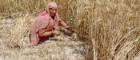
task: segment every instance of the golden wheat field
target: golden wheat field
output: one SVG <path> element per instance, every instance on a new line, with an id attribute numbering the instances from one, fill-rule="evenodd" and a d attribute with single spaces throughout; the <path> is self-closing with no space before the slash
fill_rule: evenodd
<path id="1" fill-rule="evenodd" d="M 140 60 L 140 0 L 0 0 L 0 60 Z M 58 41 L 53 40 L 47 41 L 44 43 L 37 46 L 31 47 L 26 47 L 29 43 L 30 45 L 29 36 L 31 25 L 38 13 L 46 8 L 49 1 L 55 1 L 58 5 L 60 17 L 69 25 L 73 27 L 76 31 L 72 36 L 68 36 L 64 34 L 60 34 L 62 35 L 54 38 L 58 39 Z"/>

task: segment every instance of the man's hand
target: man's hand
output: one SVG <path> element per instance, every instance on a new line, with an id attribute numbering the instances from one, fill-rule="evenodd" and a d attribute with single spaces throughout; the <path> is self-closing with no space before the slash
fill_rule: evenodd
<path id="1" fill-rule="evenodd" d="M 56 36 L 60 35 L 60 31 L 58 31 L 55 30 L 51 32 Z"/>
<path id="2" fill-rule="evenodd" d="M 67 30 L 72 32 L 73 34 L 75 32 L 73 28 L 73 27 L 70 26 L 66 28 Z"/>

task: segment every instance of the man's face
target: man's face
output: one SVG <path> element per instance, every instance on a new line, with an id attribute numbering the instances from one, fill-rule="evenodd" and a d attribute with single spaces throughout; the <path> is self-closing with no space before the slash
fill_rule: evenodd
<path id="1" fill-rule="evenodd" d="M 55 16 L 56 12 L 57 12 L 57 8 L 49 8 L 49 11 L 51 16 Z"/>

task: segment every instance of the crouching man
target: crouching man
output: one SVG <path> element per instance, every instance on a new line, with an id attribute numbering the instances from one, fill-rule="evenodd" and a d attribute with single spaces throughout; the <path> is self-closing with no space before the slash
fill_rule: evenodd
<path id="1" fill-rule="evenodd" d="M 64 28 L 69 29 L 69 25 L 68 27 L 67 24 L 59 18 L 58 9 L 57 4 L 54 2 L 50 2 L 48 5 L 47 9 L 39 14 L 38 18 L 37 16 L 36 18 L 32 25 L 31 36 L 31 46 L 33 46 L 37 45 L 41 42 L 47 40 L 48 40 L 49 37 L 53 37 L 55 35 L 59 35 L 59 31 L 57 30 L 59 30 L 59 26 L 63 26 Z"/>

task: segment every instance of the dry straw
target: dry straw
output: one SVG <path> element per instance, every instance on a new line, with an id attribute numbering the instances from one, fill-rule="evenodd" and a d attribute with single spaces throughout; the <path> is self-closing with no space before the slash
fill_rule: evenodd
<path id="1" fill-rule="evenodd" d="M 77 33 L 81 41 L 82 41 L 89 45 L 89 52 L 86 57 L 87 57 L 87 60 L 130 60 L 134 60 L 140 49 L 140 20 L 139 15 L 140 17 L 140 0 L 56 0 L 56 1 L 59 5 L 59 11 L 63 20 L 64 20 L 71 25 L 75 27 L 75 30 L 76 28 L 78 32 Z M 48 0 L 42 0 L 45 2 L 43 2 L 40 0 L 20 0 L 22 1 L 16 0 L 1 0 L 0 3 L 0 11 L 2 15 L 9 15 L 14 12 L 32 13 L 34 14 L 38 12 L 39 11 L 44 9 Z M 11 40 L 13 40 L 17 41 L 25 35 L 28 30 L 26 27 L 28 27 L 28 21 L 30 18 L 30 16 L 26 15 L 21 19 L 18 19 L 16 25 L 12 31 L 12 36 Z"/>

